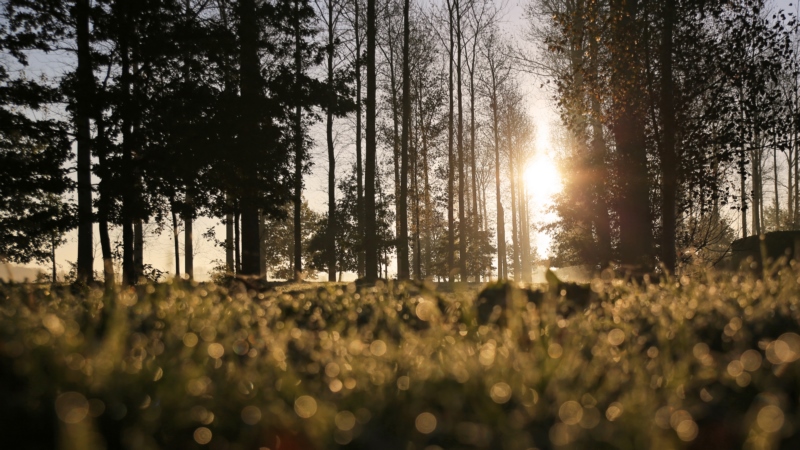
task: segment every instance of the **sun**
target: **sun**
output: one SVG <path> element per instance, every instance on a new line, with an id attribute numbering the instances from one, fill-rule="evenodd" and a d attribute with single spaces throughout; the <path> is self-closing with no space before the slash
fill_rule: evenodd
<path id="1" fill-rule="evenodd" d="M 532 222 L 540 229 L 533 235 L 537 253 L 541 256 L 549 255 L 552 247 L 552 237 L 538 227 L 555 222 L 558 218 L 557 213 L 551 209 L 554 198 L 563 188 L 562 176 L 553 158 L 545 152 L 539 152 L 535 158 L 529 162 L 524 172 L 524 181 Z"/>
<path id="2" fill-rule="evenodd" d="M 562 190 L 563 186 L 561 174 L 556 165 L 554 160 L 545 153 L 541 152 L 528 164 L 524 174 L 524 180 L 528 192 L 529 198 L 532 202 L 535 209 L 545 208 L 548 204 L 552 202 L 554 196 Z"/>

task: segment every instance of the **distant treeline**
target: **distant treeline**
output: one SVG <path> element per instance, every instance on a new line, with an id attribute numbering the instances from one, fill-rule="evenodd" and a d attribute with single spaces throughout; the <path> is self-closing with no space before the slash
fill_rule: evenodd
<path id="1" fill-rule="evenodd" d="M 528 115 L 519 72 L 533 72 L 553 84 L 565 130 L 558 145 L 566 187 L 554 205 L 560 219 L 549 228 L 555 239 L 554 259 L 561 264 L 675 266 L 712 255 L 734 236 L 724 206 L 741 208 L 743 236 L 799 223 L 797 23 L 792 13 L 768 9 L 763 1 L 593 1 L 533 0 L 526 6 L 532 54 L 499 31 L 502 12 L 488 0 L 450 0 L 415 5 L 405 0 L 3 0 L 0 34 L 0 257 L 13 262 L 52 262 L 66 232 L 77 227 L 76 280 L 94 280 L 94 228 L 98 225 L 105 280 L 135 283 L 152 268 L 143 260 L 144 224 L 151 223 L 175 233 L 175 274 L 193 275 L 193 222 L 199 215 L 222 219 L 226 236 L 216 241 L 226 250 L 221 273 L 299 278 L 324 270 L 331 281 L 346 270 L 370 279 L 388 275 L 390 260 L 397 259 L 397 277 L 464 281 L 500 277 L 530 281 L 535 254 L 531 237 L 536 230 L 522 173 L 533 157 L 534 121 Z M 328 209 L 321 216 L 303 205 L 304 178 L 309 174 L 314 143 L 309 128 L 323 124 L 328 165 Z M 64 64 L 42 68 L 38 56 L 46 54 Z M 764 187 L 773 182 L 774 206 L 766 205 Z M 109 229 L 121 228 L 122 241 L 113 243 Z M 184 227 L 182 266 L 179 227 Z"/>

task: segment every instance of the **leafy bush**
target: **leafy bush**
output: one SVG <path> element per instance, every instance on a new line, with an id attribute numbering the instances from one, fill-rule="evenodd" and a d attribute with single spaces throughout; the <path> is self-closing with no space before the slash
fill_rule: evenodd
<path id="1" fill-rule="evenodd" d="M 0 424 L 3 439 L 19 448 L 310 449 L 342 448 L 399 449 L 659 448 L 800 448 L 800 411 L 800 277 L 788 267 L 766 279 L 708 272 L 702 280 L 685 278 L 641 286 L 605 275 L 591 281 L 592 303 L 588 310 L 559 315 L 562 288 L 535 295 L 508 288 L 503 320 L 479 325 L 474 291 L 392 283 L 360 288 L 353 284 L 286 285 L 267 292 L 250 291 L 245 285 L 192 284 L 178 280 L 112 292 L 53 286 L 13 285 L 0 287 Z"/>

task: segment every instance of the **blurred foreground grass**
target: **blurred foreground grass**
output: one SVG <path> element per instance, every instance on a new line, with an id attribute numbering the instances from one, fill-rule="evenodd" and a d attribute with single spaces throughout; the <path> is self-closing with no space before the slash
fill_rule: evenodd
<path id="1" fill-rule="evenodd" d="M 445 292 L 411 284 L 383 284 L 365 289 L 343 283 L 285 286 L 281 291 L 255 292 L 242 285 L 191 284 L 179 281 L 111 292 L 98 289 L 27 285 L 0 285 L 0 447 L 38 449 L 381 449 L 548 449 L 800 448 L 800 272 L 789 267 L 762 281 L 745 274 L 707 273 L 702 279 L 685 277 L 640 287 L 610 276 L 593 279 L 591 308 L 562 318 L 556 305 L 563 290 L 556 289 L 533 303 L 521 291 L 509 291 L 509 309 L 497 323 L 478 324 L 474 288 Z"/>

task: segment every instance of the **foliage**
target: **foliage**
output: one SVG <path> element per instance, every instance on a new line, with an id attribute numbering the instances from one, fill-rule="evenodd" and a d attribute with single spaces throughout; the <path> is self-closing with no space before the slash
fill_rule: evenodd
<path id="1" fill-rule="evenodd" d="M 728 221 L 716 213 L 712 212 L 697 218 L 692 217 L 684 222 L 684 226 L 679 232 L 678 242 L 681 248 L 686 250 L 679 256 L 684 264 L 687 264 L 687 269 L 692 270 L 691 265 L 701 266 L 700 270 L 704 270 L 709 264 L 716 264 L 729 252 L 731 243 L 737 238 Z"/>
<path id="2" fill-rule="evenodd" d="M 383 284 L 359 289 L 355 284 L 290 285 L 260 293 L 241 285 L 189 284 L 178 280 L 118 291 L 72 290 L 60 286 L 0 285 L 0 411 L 6 442 L 25 442 L 28 448 L 54 448 L 64 441 L 86 449 L 121 446 L 192 449 L 196 443 L 254 448 L 273 445 L 276 439 L 299 448 L 415 448 L 497 448 L 508 443 L 513 448 L 660 448 L 713 447 L 796 448 L 800 418 L 797 400 L 800 372 L 800 286 L 794 265 L 758 280 L 749 274 L 706 273 L 640 286 L 604 275 L 591 281 L 592 304 L 586 313 L 557 315 L 558 291 L 526 296 L 515 288 L 508 289 L 504 322 L 479 326 L 472 291 L 441 292 L 410 284 Z"/>
<path id="3" fill-rule="evenodd" d="M 336 202 L 335 217 L 336 222 L 334 239 L 336 268 L 340 272 L 357 272 L 357 261 L 358 252 L 363 250 L 363 237 L 358 234 L 358 210 L 355 171 L 351 171 L 348 177 L 339 181 L 339 189 L 345 195 Z M 309 249 L 312 255 L 309 266 L 318 271 L 327 271 L 330 258 L 328 242 L 330 222 L 329 213 L 325 212 L 315 226 L 317 231 L 311 239 Z"/>
<path id="4" fill-rule="evenodd" d="M 59 93 L 45 84 L 28 79 L 24 75 L 13 77 L 4 60 L 0 65 L 0 258 L 19 263 L 27 263 L 31 261 L 46 261 L 50 256 L 50 245 L 54 238 L 60 241 L 61 235 L 74 226 L 74 207 L 62 198 L 72 184 L 67 175 L 67 169 L 63 166 L 71 155 L 69 138 L 64 123 L 48 118 L 48 110 L 60 101 Z"/>
<path id="5" fill-rule="evenodd" d="M 265 249 L 265 261 L 268 274 L 275 278 L 289 280 L 294 279 L 293 256 L 295 252 L 294 247 L 294 219 L 286 212 L 282 219 L 270 219 L 264 218 L 265 224 L 262 238 Z M 304 279 L 315 279 L 317 269 L 308 264 L 314 256 L 310 247 L 314 233 L 324 232 L 324 228 L 320 228 L 321 215 L 310 208 L 306 200 L 301 205 L 301 220 L 304 225 L 301 230 L 302 236 L 302 254 L 305 265 L 304 274 Z M 292 203 L 285 206 L 287 211 L 293 208 Z"/>
<path id="6" fill-rule="evenodd" d="M 561 259 L 603 265 L 612 260 L 639 264 L 657 254 L 669 259 L 668 245 L 690 253 L 694 244 L 679 235 L 702 222 L 705 214 L 726 216 L 721 208 L 730 206 L 746 215 L 754 210 L 752 233 L 762 233 L 763 161 L 766 152 L 792 152 L 791 145 L 794 94 L 787 96 L 778 80 L 797 77 L 791 40 L 796 37 L 796 19 L 792 13 L 768 11 L 765 0 L 724 2 L 685 0 L 646 2 L 573 2 L 538 0 L 528 10 L 534 25 L 533 38 L 550 50 L 543 68 L 554 80 L 562 122 L 569 133 L 563 172 L 571 174 L 555 208 L 560 217 L 555 229 Z M 667 142 L 674 142 L 675 154 L 665 154 Z M 671 217 L 673 210 L 677 212 L 677 224 L 663 222 Z M 746 178 L 752 178 L 752 191 L 745 189 Z M 669 78 L 663 68 L 669 67 Z"/>
<path id="7" fill-rule="evenodd" d="M 481 230 L 475 222 L 480 221 L 480 216 L 475 215 L 467 219 L 471 224 L 466 228 L 472 232 L 467 242 L 467 255 L 465 255 L 468 272 L 474 274 L 481 276 L 487 276 L 493 268 L 492 261 L 497 248 L 492 245 L 490 231 L 486 230 Z"/>
<path id="8" fill-rule="evenodd" d="M 356 175 L 355 168 L 347 176 L 340 179 L 338 188 L 344 194 L 336 203 L 337 222 L 335 241 L 336 247 L 337 269 L 339 271 L 357 272 L 357 253 L 363 249 L 363 238 L 358 231 L 358 212 Z M 319 217 L 318 223 L 314 227 L 314 234 L 309 243 L 310 261 L 310 267 L 319 271 L 327 270 L 328 255 L 326 243 L 327 237 L 328 217 L 327 213 Z M 380 201 L 376 203 L 379 246 L 380 254 L 390 250 L 393 240 L 391 233 L 394 216 L 389 209 L 389 201 Z M 385 258 L 381 258 L 383 264 L 389 264 Z"/>

